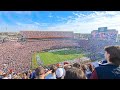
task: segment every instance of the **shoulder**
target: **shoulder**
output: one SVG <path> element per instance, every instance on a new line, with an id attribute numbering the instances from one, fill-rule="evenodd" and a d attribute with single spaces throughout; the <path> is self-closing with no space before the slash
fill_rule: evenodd
<path id="1" fill-rule="evenodd" d="M 100 65 L 100 66 L 95 68 L 97 74 L 106 73 L 104 72 L 108 72 L 115 66 L 108 64 L 103 64 L 105 65 Z"/>
<path id="2" fill-rule="evenodd" d="M 107 64 L 103 64 L 96 68 L 99 68 L 97 69 L 102 68 L 114 68 L 119 67 L 113 64 L 111 64 L 105 63 Z"/>
<path id="3" fill-rule="evenodd" d="M 98 73 L 101 72 L 99 73 L 103 73 L 107 72 L 105 73 L 110 72 L 118 67 L 118 66 L 111 64 L 103 64 L 105 65 L 100 65 L 100 66 L 95 68 L 96 72 Z"/>
<path id="4" fill-rule="evenodd" d="M 44 78 L 47 79 L 51 78 L 51 76 L 53 75 L 49 74 Z"/>

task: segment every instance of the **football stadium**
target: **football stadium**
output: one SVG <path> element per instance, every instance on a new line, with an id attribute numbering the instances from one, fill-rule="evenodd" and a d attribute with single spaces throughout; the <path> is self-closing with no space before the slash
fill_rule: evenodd
<path id="1" fill-rule="evenodd" d="M 81 39 L 80 35 L 81 36 L 79 33 L 75 33 L 70 31 L 21 31 L 18 33 L 12 33 L 14 34 L 6 33 L 1 33 L 9 37 L 5 38 L 1 38 L 0 50 L 1 58 L 0 62 L 1 66 L 1 68 L 5 69 L 5 67 L 6 65 L 6 68 L 12 70 L 16 73 L 31 70 L 35 70 L 37 67 L 42 66 L 45 68 L 49 68 L 52 64 L 53 65 L 59 64 L 64 65 L 65 62 L 72 64 L 77 63 L 85 64 L 86 63 L 90 63 L 104 59 L 104 53 L 103 49 L 100 49 L 108 45 L 116 45 L 120 44 L 119 42 L 116 42 L 118 32 L 115 30 L 111 30 L 107 31 L 109 32 L 105 31 L 105 34 L 104 31 L 99 31 L 99 29 L 104 29 L 106 30 L 106 27 L 102 27 L 97 30 L 92 31 L 91 34 L 87 35 L 84 35 L 84 33 Z M 110 37 L 112 33 L 114 37 Z M 109 34 L 110 31 L 110 36 Z"/>
<path id="2" fill-rule="evenodd" d="M 0 42 L 0 79 L 120 79 L 120 37 L 119 26 L 120 28 L 119 22 L 120 12 L 92 12 L 64 12 L 50 12 L 46 11 L 36 12 L 38 11 L 33 12 L 29 12 L 25 11 L 24 13 L 20 11 L 16 12 L 0 12 Z"/>

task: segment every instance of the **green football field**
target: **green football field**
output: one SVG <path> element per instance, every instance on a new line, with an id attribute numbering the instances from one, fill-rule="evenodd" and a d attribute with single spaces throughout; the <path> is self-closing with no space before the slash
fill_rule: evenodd
<path id="1" fill-rule="evenodd" d="M 37 52 L 32 55 L 32 69 L 33 69 L 39 66 L 38 61 L 38 59 L 36 59 L 36 56 L 40 58 L 40 61 L 44 62 L 43 63 L 43 65 L 48 66 L 46 65 L 55 64 L 59 62 L 62 62 L 68 60 L 72 60 L 76 58 L 80 58 L 84 56 L 83 52 L 81 51 L 83 50 L 77 49 L 70 49 L 68 50 L 63 50 L 57 51 L 47 52 L 43 52 L 37 53 Z"/>

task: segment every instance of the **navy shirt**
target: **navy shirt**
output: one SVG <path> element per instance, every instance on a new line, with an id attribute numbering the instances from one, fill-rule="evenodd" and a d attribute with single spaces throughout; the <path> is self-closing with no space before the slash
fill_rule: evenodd
<path id="1" fill-rule="evenodd" d="M 92 78 L 90 79 L 120 79 L 120 66 L 115 65 L 111 64 L 104 64 L 106 65 L 102 65 L 96 68 L 95 69 L 93 73 L 92 74 Z"/>
<path id="2" fill-rule="evenodd" d="M 36 77 L 36 73 L 34 72 L 33 71 L 30 75 L 30 79 L 35 79 Z"/>

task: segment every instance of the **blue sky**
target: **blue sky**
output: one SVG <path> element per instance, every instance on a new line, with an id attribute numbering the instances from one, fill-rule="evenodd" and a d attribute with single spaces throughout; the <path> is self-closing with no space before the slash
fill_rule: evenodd
<path id="1" fill-rule="evenodd" d="M 118 11 L 0 11 L 0 31 L 3 32 L 18 32 L 23 30 L 28 31 L 38 31 L 36 30 L 43 31 L 72 31 L 76 33 L 89 33 L 93 30 L 97 30 L 99 26 L 100 27 L 108 27 L 108 29 L 117 29 L 119 32 L 120 34 L 120 12 Z"/>

